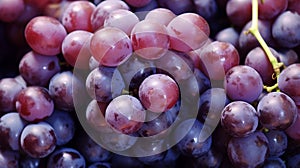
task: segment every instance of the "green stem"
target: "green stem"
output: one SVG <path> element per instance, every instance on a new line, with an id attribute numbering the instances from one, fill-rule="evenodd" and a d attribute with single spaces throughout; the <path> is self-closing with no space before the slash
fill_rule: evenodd
<path id="1" fill-rule="evenodd" d="M 274 70 L 274 74 L 273 78 L 277 80 L 280 74 L 280 69 L 283 65 L 283 63 L 279 63 L 272 53 L 270 49 L 264 40 L 259 31 L 258 26 L 258 0 L 252 0 L 252 24 L 249 30 L 250 33 L 257 39 L 267 56 L 269 60 L 272 65 Z M 265 86 L 264 88 L 269 92 L 270 92 L 275 89 L 278 89 L 277 84 L 277 83 L 273 86 L 269 86 L 271 87 Z"/>

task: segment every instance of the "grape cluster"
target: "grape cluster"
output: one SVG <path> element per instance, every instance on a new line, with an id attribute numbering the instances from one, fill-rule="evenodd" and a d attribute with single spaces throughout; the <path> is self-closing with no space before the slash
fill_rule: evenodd
<path id="1" fill-rule="evenodd" d="M 0 167 L 8 168 L 15 167 L 29 168 L 54 167 L 66 168 L 73 167 L 83 168 L 140 167 L 211 167 L 218 168 L 239 167 L 300 167 L 300 66 L 299 60 L 300 50 L 300 2 L 295 0 L 108 0 L 0 0 Z"/>

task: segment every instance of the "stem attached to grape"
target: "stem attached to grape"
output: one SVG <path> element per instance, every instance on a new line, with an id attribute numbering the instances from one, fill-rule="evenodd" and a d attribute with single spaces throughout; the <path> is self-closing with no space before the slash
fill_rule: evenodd
<path id="1" fill-rule="evenodd" d="M 249 30 L 247 31 L 249 32 L 257 39 L 263 49 L 270 61 L 273 67 L 274 71 L 273 78 L 277 80 L 280 74 L 280 69 L 283 65 L 283 63 L 277 61 L 276 57 L 274 56 L 266 43 L 262 37 L 259 31 L 258 26 L 258 0 L 252 0 L 252 24 Z M 278 92 L 279 91 L 278 87 L 278 83 L 274 84 L 276 85 L 270 86 L 264 86 L 264 89 L 266 89 L 268 93 L 269 92 L 273 91 L 275 88 Z"/>

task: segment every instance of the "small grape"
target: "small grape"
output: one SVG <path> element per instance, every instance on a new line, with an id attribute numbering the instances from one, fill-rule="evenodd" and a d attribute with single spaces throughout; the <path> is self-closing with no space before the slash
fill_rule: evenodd
<path id="1" fill-rule="evenodd" d="M 84 157 L 83 157 L 81 153 L 79 153 L 76 149 L 65 147 L 66 148 L 62 148 L 58 149 L 52 153 L 49 157 L 47 164 L 47 167 L 61 167 L 65 168 L 70 167 L 78 167 L 78 168 L 82 167 L 84 168 L 86 166 L 86 162 Z"/>

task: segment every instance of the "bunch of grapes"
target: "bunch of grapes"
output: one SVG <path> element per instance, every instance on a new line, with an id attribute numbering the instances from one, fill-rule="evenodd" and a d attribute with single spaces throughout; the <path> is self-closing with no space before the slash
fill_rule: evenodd
<path id="1" fill-rule="evenodd" d="M 295 0 L 117 0 L 0 0 L 0 167 L 8 168 L 15 167 L 29 168 L 54 167 L 66 168 L 73 167 L 83 168 L 158 167 L 212 167 L 216 168 L 239 167 L 298 167 L 300 163 L 300 67 L 299 59 L 300 45 L 300 1 Z"/>

